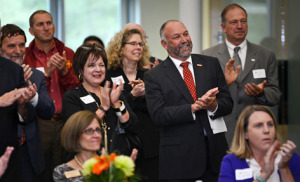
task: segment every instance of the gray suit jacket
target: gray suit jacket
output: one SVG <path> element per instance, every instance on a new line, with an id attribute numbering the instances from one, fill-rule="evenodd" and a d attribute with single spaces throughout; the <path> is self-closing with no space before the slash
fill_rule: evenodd
<path id="1" fill-rule="evenodd" d="M 258 45 L 253 44 L 247 41 L 247 51 L 245 65 L 242 74 L 241 83 L 235 82 L 229 86 L 230 93 L 234 102 L 234 105 L 232 113 L 224 118 L 227 126 L 227 130 L 228 130 L 226 134 L 227 140 L 230 145 L 234 135 L 235 126 L 239 115 L 246 106 L 251 105 L 257 104 L 261 105 L 272 106 L 276 105 L 280 99 L 281 93 L 279 88 L 277 72 L 276 59 L 274 53 L 271 51 Z M 202 54 L 217 57 L 224 72 L 225 66 L 229 59 L 230 59 L 230 55 L 227 48 L 226 43 L 224 42 L 208 49 L 204 50 Z M 264 80 L 268 81 L 264 89 L 264 97 L 250 97 L 245 93 L 244 88 L 247 83 L 252 83 L 259 84 Z M 256 70 L 257 69 L 265 69 L 266 78 L 254 79 L 252 70 Z"/>

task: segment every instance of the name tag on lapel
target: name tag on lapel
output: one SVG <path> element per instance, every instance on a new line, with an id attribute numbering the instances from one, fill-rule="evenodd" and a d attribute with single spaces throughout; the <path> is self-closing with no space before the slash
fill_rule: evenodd
<path id="1" fill-rule="evenodd" d="M 73 171 L 68 171 L 64 172 L 65 175 L 67 179 L 70 178 L 81 176 L 81 174 L 79 170 L 71 170 Z"/>
<path id="2" fill-rule="evenodd" d="M 96 101 L 94 99 L 92 96 L 88 95 L 86 96 L 80 97 L 80 99 L 86 104 L 88 104 Z"/>
<path id="3" fill-rule="evenodd" d="M 266 76 L 265 69 L 257 69 L 253 70 L 253 75 L 254 79 L 262 78 L 266 78 Z"/>
<path id="4" fill-rule="evenodd" d="M 248 168 L 244 169 L 237 169 L 235 170 L 235 174 L 236 180 L 241 180 L 248 179 L 253 177 L 252 169 L 251 168 Z"/>

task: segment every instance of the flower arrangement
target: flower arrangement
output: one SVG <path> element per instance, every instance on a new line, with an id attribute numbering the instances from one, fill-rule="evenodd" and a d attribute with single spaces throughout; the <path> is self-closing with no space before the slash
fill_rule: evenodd
<path id="1" fill-rule="evenodd" d="M 135 163 L 130 157 L 122 155 L 118 156 L 114 153 L 113 153 L 109 155 L 97 156 L 92 158 L 86 161 L 83 165 L 83 169 L 82 174 L 84 177 L 85 182 L 136 182 L 140 180 L 140 177 L 134 173 L 135 169 Z"/>

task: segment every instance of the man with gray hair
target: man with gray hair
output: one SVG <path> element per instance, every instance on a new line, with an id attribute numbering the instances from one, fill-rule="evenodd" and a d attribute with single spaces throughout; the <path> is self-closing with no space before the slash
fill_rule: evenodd
<path id="1" fill-rule="evenodd" d="M 203 54 L 210 56 L 217 57 L 224 73 L 226 81 L 232 97 L 234 101 L 234 105 L 232 113 L 224 118 L 228 129 L 226 136 L 228 143 L 231 144 L 234 135 L 236 122 L 240 114 L 245 107 L 249 105 L 260 104 L 258 105 L 275 106 L 280 100 L 281 93 L 279 87 L 275 54 L 271 51 L 258 45 L 249 42 L 246 38 L 248 30 L 247 17 L 247 13 L 244 8 L 237 4 L 230 4 L 224 8 L 221 14 L 222 24 L 221 24 L 223 31 L 226 35 L 226 39 L 224 43 L 219 44 L 203 51 Z"/>

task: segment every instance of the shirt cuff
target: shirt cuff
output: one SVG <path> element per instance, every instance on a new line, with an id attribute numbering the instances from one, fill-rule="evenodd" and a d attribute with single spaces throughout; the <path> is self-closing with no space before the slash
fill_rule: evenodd
<path id="1" fill-rule="evenodd" d="M 207 110 L 209 117 L 213 117 L 215 114 L 218 108 L 218 104 L 217 103 L 216 109 L 213 111 L 211 111 Z"/>
<path id="2" fill-rule="evenodd" d="M 35 108 L 38 103 L 38 94 L 37 91 L 35 95 L 30 101 L 30 102 Z"/>

